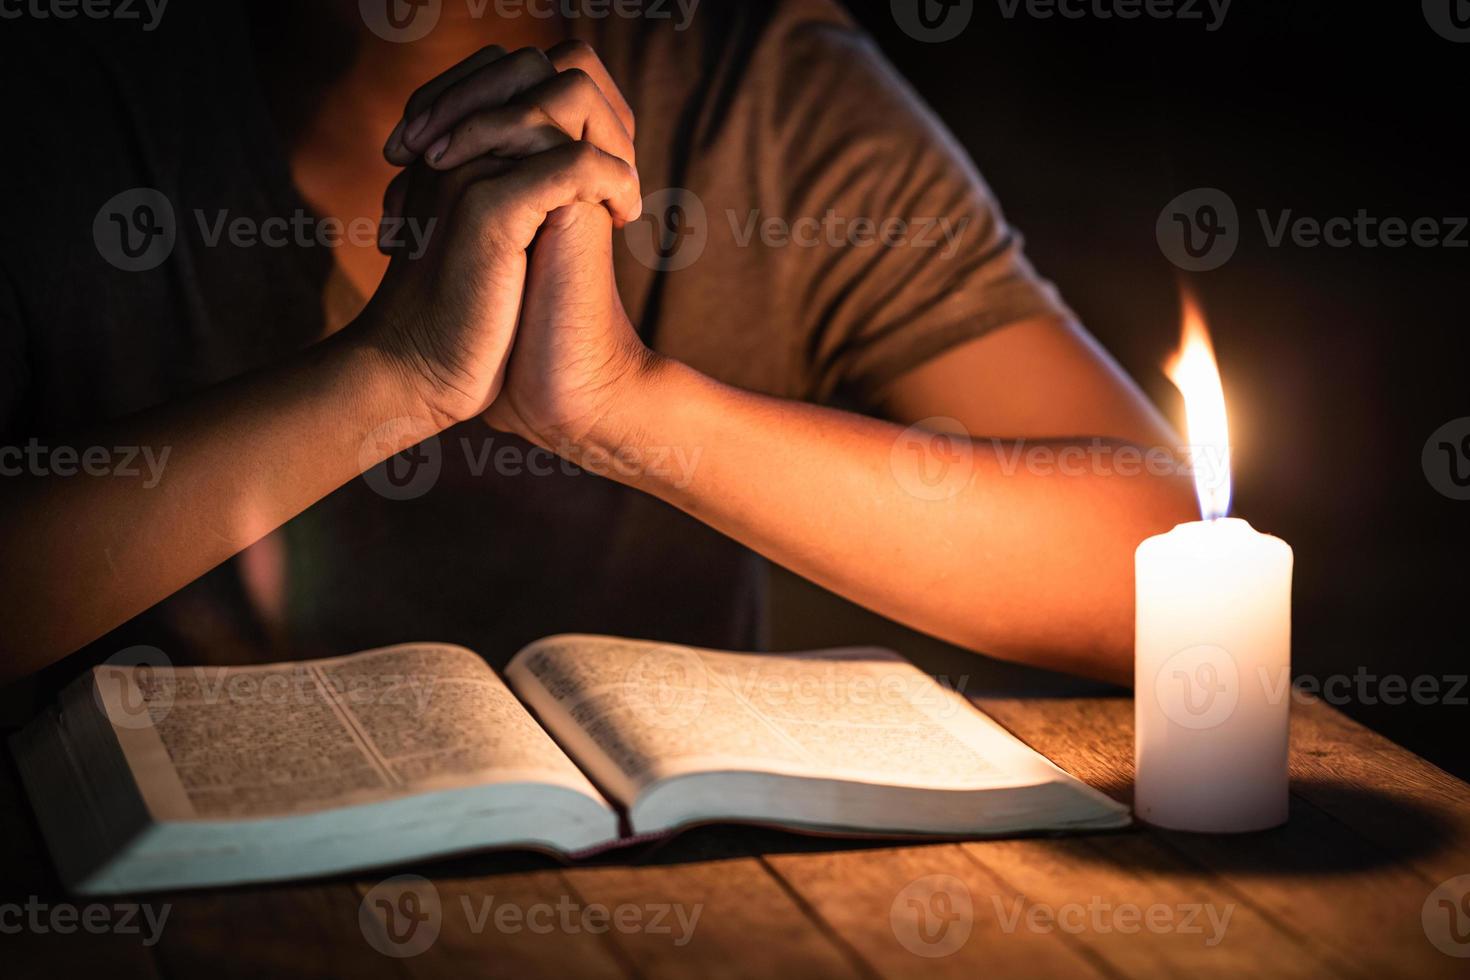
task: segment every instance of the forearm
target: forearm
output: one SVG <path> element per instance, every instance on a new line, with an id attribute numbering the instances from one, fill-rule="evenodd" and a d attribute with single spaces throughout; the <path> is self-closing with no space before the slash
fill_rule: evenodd
<path id="1" fill-rule="evenodd" d="M 939 488 L 926 485 L 911 454 L 894 450 L 903 428 L 853 414 L 755 395 L 716 383 L 681 365 L 662 363 L 593 432 L 594 452 L 624 452 L 624 463 L 610 467 L 609 474 L 673 504 L 794 571 L 882 614 L 971 649 L 1046 667 L 1123 681 L 1131 675 L 1133 623 L 1133 551 L 1142 539 L 1192 517 L 1192 493 L 1180 475 L 1121 475 L 1125 466 L 1073 466 L 1066 475 L 1025 464 L 1013 444 L 982 439 L 965 442 L 948 480 Z M 684 459 L 689 466 L 653 465 L 660 459 Z"/>
<path id="2" fill-rule="evenodd" d="M 0 678 L 22 676 L 68 654 L 153 605 L 264 536 L 371 465 L 430 434 L 405 425 L 374 433 L 391 419 L 420 414 L 410 387 L 390 361 L 347 331 L 281 364 L 117 423 L 87 438 L 88 445 L 148 447 L 161 472 L 106 476 L 29 474 L 0 480 L 0 538 L 7 542 L 0 564 Z"/>

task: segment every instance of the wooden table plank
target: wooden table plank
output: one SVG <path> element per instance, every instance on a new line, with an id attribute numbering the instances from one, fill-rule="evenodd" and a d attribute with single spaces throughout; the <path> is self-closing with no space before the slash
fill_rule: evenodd
<path id="1" fill-rule="evenodd" d="M 1442 954 L 1429 940 L 1419 916 L 1434 885 L 1470 870 L 1470 787 L 1322 705 L 1293 706 L 1293 817 L 1285 829 L 1237 837 L 1194 835 L 1143 829 L 1117 834 L 899 847 L 797 837 L 746 828 L 696 830 L 659 849 L 612 854 L 593 864 L 568 869 L 537 855 L 492 854 L 347 880 L 148 896 L 171 909 L 161 944 L 150 951 L 135 936 L 25 933 L 4 938 L 7 977 L 101 968 L 126 976 L 388 976 L 392 977 L 588 975 L 607 978 L 701 975 L 936 976 L 1273 976 L 1410 977 L 1465 976 L 1466 961 Z M 1132 793 L 1132 705 L 1125 699 L 982 701 L 983 709 L 1058 764 L 1123 801 Z M 0 902 L 37 899 L 85 905 L 61 893 L 8 760 L 0 772 L 0 853 L 6 870 Z M 383 954 L 373 909 L 402 897 L 402 883 L 382 891 L 383 879 L 416 872 L 431 881 L 440 916 L 433 943 L 406 959 Z"/>
<path id="2" fill-rule="evenodd" d="M 1412 832 L 1383 844 L 1360 832 L 1349 800 L 1321 781 L 1319 768 L 1302 747 L 1331 745 L 1337 758 L 1359 757 L 1358 731 L 1350 726 L 1324 736 L 1320 711 L 1294 711 L 1292 768 L 1294 795 L 1291 820 L 1285 828 L 1249 835 L 1198 835 L 1152 830 L 1147 833 L 1185 862 L 1172 873 L 1184 879 L 1214 876 L 1253 905 L 1272 914 L 1279 925 L 1339 972 L 1381 976 L 1462 976 L 1464 963 L 1439 953 L 1424 932 L 1420 914 L 1432 888 L 1442 880 L 1421 870 L 1420 864 L 1444 870 L 1444 879 L 1454 875 L 1454 855 L 1464 844 L 1452 831 L 1446 839 L 1417 839 Z M 1070 771 L 1126 802 L 1132 796 L 1132 702 L 1119 700 L 987 701 L 980 706 L 1028 743 Z M 1417 800 L 1411 814 L 1422 819 L 1426 808 L 1437 826 L 1453 827 L 1457 811 L 1451 788 L 1441 787 L 1439 801 Z M 1137 854 L 1128 866 L 1140 872 L 1147 866 Z M 1122 846 L 1097 837 L 1092 843 L 1099 848 Z M 1414 756 L 1395 747 L 1406 766 Z"/>
<path id="3" fill-rule="evenodd" d="M 653 978 L 769 976 L 846 977 L 862 975 L 861 965 L 817 927 L 805 909 L 759 859 L 741 858 L 633 867 L 617 866 L 569 869 L 566 878 L 582 899 L 606 906 L 678 906 L 664 921 L 673 924 L 674 935 L 654 933 L 645 929 L 609 932 L 609 938 L 622 949 L 640 975 Z"/>
<path id="4" fill-rule="evenodd" d="M 1402 856 L 1436 884 L 1450 877 L 1470 873 L 1470 785 L 1317 700 L 1308 705 L 1293 704 L 1293 789 L 1386 850 Z M 1411 846 L 1417 841 L 1431 846 L 1421 850 Z"/>
<path id="5" fill-rule="evenodd" d="M 328 979 L 349 976 L 401 975 L 396 962 L 380 955 L 367 944 L 358 923 L 358 895 L 348 883 L 332 882 L 165 894 L 159 897 L 173 905 L 173 912 L 157 952 L 163 972 L 170 977 L 209 977 L 213 980 L 258 980 L 261 976 Z"/>
<path id="6" fill-rule="evenodd" d="M 969 843 L 962 846 L 997 869 L 1010 894 L 991 896 L 1006 932 L 997 938 L 1004 940 L 1032 928 L 1088 948 L 1118 976 L 1181 977 L 1236 977 L 1241 976 L 1320 977 L 1339 973 L 1244 895 L 1220 879 L 1185 871 L 1155 842 L 1140 833 L 1094 838 L 1012 840 Z"/>
<path id="7" fill-rule="evenodd" d="M 1413 866 L 1432 884 L 1470 871 L 1470 785 L 1317 701 L 1293 704 L 1291 732 L 1292 794 L 1315 805 L 1374 844 L 1377 850 Z M 1128 699 L 979 699 L 978 706 L 1070 772 L 1120 800 L 1131 803 L 1133 707 Z"/>
<path id="8" fill-rule="evenodd" d="M 1093 977 L 1107 976 L 1085 950 L 1051 936 L 1022 930 L 997 943 L 993 938 L 1003 934 L 990 895 L 1013 896 L 984 860 L 971 859 L 958 845 L 944 844 L 842 852 L 771 854 L 764 859 L 874 973 L 889 977 L 927 976 L 956 978 L 1024 976 Z"/>
<path id="9" fill-rule="evenodd" d="M 584 908 L 560 870 L 538 870 L 462 877 L 437 874 L 426 868 L 433 877 L 394 875 L 386 880 L 361 882 L 356 889 L 368 919 L 363 928 L 373 933 L 366 941 L 385 956 L 394 957 L 405 975 L 417 978 L 452 977 L 561 978 L 570 975 L 593 978 L 621 978 L 635 975 L 616 947 L 598 929 L 603 927 L 596 915 L 584 920 Z M 385 913 L 433 909 L 433 927 L 424 934 L 405 933 L 401 922 L 385 923 Z"/>
<path id="10" fill-rule="evenodd" d="M 1464 976 L 1464 966 L 1434 950 L 1423 929 L 1420 913 L 1432 887 L 1411 869 L 1382 854 L 1374 854 L 1371 844 L 1344 833 L 1344 826 L 1310 804 L 1294 800 L 1290 827 L 1253 836 L 1250 840 L 1161 832 L 1155 837 L 1198 866 L 1209 869 L 1256 902 L 1341 971 L 1369 977 L 1407 977 Z"/>

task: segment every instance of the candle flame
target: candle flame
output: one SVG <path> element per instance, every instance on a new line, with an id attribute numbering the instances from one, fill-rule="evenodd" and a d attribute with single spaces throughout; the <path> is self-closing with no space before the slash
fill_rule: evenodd
<path id="1" fill-rule="evenodd" d="M 1185 404 L 1190 459 L 1202 516 L 1206 520 L 1223 519 L 1229 512 L 1232 492 L 1228 422 L 1222 384 L 1210 337 L 1203 317 L 1193 297 L 1186 292 L 1184 297 L 1180 348 L 1164 367 L 1165 373 L 1182 394 Z"/>

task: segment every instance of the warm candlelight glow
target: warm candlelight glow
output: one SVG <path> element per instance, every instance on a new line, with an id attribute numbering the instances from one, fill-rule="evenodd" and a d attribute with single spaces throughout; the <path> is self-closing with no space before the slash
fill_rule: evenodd
<path id="1" fill-rule="evenodd" d="M 1164 367 L 1165 373 L 1181 392 L 1185 402 L 1187 431 L 1197 493 L 1203 519 L 1213 520 L 1225 517 L 1229 512 L 1231 499 L 1230 448 L 1227 414 L 1221 381 L 1211 341 L 1202 315 L 1193 297 L 1186 292 L 1183 302 L 1183 318 L 1180 348 Z"/>
<path id="2" fill-rule="evenodd" d="M 1185 294 L 1181 346 L 1164 371 L 1184 395 L 1191 460 L 1203 520 L 1183 523 L 1140 544 L 1135 555 L 1135 807 L 1142 820 L 1171 829 L 1219 833 L 1247 832 L 1281 825 L 1288 818 L 1288 757 L 1290 700 L 1266 682 L 1271 678 L 1290 678 L 1290 597 L 1294 554 L 1283 540 L 1256 532 L 1245 520 L 1228 517 L 1231 496 L 1229 435 L 1222 383 L 1204 320 L 1194 299 Z"/>

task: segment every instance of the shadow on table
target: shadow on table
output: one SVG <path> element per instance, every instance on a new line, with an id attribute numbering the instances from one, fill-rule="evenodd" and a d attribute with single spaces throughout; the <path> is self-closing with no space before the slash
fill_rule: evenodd
<path id="1" fill-rule="evenodd" d="M 1293 779 L 1289 823 L 1273 830 L 1241 834 L 1199 834 L 1143 827 L 1137 832 L 1164 845 L 1157 848 L 1109 847 L 1109 837 L 1094 837 L 1095 861 L 1106 864 L 1125 859 L 1134 870 L 1163 874 L 1199 874 L 1201 864 L 1212 871 L 1278 877 L 1345 874 L 1398 865 L 1435 854 L 1450 837 L 1449 820 L 1432 806 L 1388 791 L 1343 780 Z"/>
<path id="2" fill-rule="evenodd" d="M 1139 826 L 1125 831 L 1086 835 L 1051 836 L 1076 860 L 1126 868 L 1135 873 L 1195 876 L 1203 870 L 1281 877 L 1344 874 L 1396 865 L 1433 854 L 1447 837 L 1447 821 L 1432 808 L 1377 789 L 1332 780 L 1298 780 L 1293 783 L 1291 818 L 1287 825 L 1268 831 L 1236 835 L 1194 834 Z M 822 837 L 751 826 L 712 825 L 693 828 L 665 841 L 612 852 L 578 866 L 670 865 L 773 854 L 876 850 L 898 846 L 930 846 L 924 841 Z M 434 866 L 425 874 L 477 875 L 558 866 L 553 858 L 524 854 L 491 854 L 464 858 Z"/>
<path id="3" fill-rule="evenodd" d="M 844 838 L 810 835 L 757 826 L 711 824 L 688 829 L 668 839 L 611 851 L 591 859 L 575 862 L 576 867 L 645 866 L 676 865 L 775 854 L 875 850 L 900 846 L 924 846 L 930 842 L 909 840 Z M 491 852 L 420 864 L 414 871 L 426 876 L 465 877 L 520 872 L 569 866 L 564 862 L 549 855 L 527 852 Z"/>

